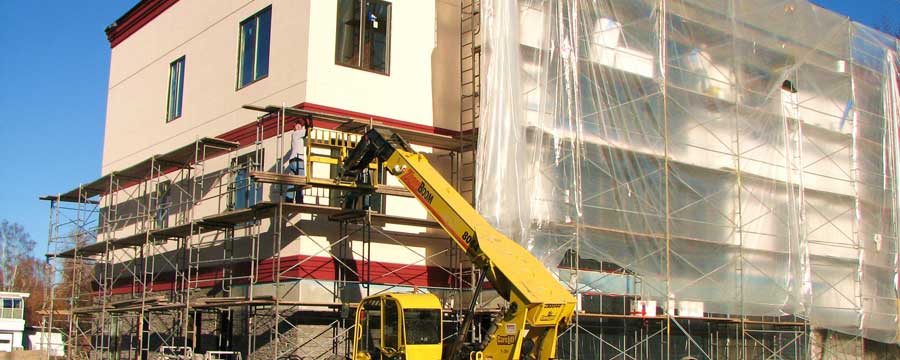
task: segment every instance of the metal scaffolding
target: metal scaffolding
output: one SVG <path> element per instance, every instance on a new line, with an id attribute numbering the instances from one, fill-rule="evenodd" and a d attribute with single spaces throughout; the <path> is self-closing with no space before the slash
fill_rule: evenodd
<path id="1" fill-rule="evenodd" d="M 369 205 L 347 211 L 340 202 L 358 185 L 336 180 L 335 168 L 367 128 L 389 129 L 452 160 L 448 173 L 456 189 L 547 264 L 580 300 L 573 326 L 560 333 L 559 359 L 778 359 L 859 358 L 884 355 L 897 350 L 866 338 L 884 338 L 877 325 L 896 317 L 896 295 L 872 283 L 893 268 L 864 245 L 872 239 L 896 255 L 895 221 L 876 236 L 863 228 L 861 220 L 891 206 L 870 203 L 876 198 L 894 199 L 893 185 L 877 189 L 870 177 L 880 158 L 886 172 L 895 165 L 879 149 L 896 145 L 893 123 L 876 130 L 891 115 L 877 112 L 863 89 L 883 79 L 869 47 L 887 46 L 880 35 L 800 1 L 757 2 L 757 11 L 728 0 L 720 9 L 695 1 L 517 1 L 508 11 L 554 40 L 517 35 L 506 53 L 489 39 L 500 10 L 483 11 L 480 0 L 462 0 L 460 7 L 460 120 L 458 136 L 436 135 L 386 123 L 300 108 L 244 106 L 259 113 L 250 139 L 203 138 L 61 194 L 42 198 L 50 202 L 48 257 L 53 281 L 45 308 L 45 329 L 64 332 L 68 358 L 189 358 L 195 354 L 240 355 L 244 358 L 321 358 L 348 355 L 354 327 L 352 312 L 361 297 L 386 291 L 427 291 L 437 294 L 446 306 L 446 337 L 456 335 L 478 274 L 433 220 L 388 215 L 385 202 L 410 196 L 375 168 Z M 771 30 L 750 25 L 772 10 L 818 19 L 794 25 L 832 29 L 848 46 L 832 48 L 808 31 L 791 39 L 774 23 Z M 293 123 L 315 124 L 307 139 L 305 175 L 289 173 L 287 155 Z M 377 248 L 404 249 L 410 262 L 390 269 L 374 259 L 385 254 Z M 483 319 L 494 315 L 499 299 L 489 289 L 478 300 L 477 312 Z M 521 119 L 498 116 L 503 94 L 518 97 Z M 518 67 L 492 68 L 493 55 L 518 53 Z M 511 163 L 532 165 L 526 173 L 483 174 Z M 496 79 L 521 79 L 520 87 L 494 88 Z M 302 202 L 286 201 L 286 194 L 303 192 Z M 816 110 L 830 121 L 808 123 Z M 850 104 L 824 104 L 846 94 Z M 470 334 L 477 339 L 483 330 L 476 321 Z M 396 226 L 415 227 L 419 233 L 400 232 Z M 793 248 L 764 247 L 781 241 Z M 521 193 L 534 198 L 524 207 Z M 520 197 L 503 200 L 512 189 Z"/>
<path id="2" fill-rule="evenodd" d="M 713 2 L 688 0 L 568 1 L 497 1 L 483 12 L 485 57 L 479 139 L 478 207 L 497 227 L 519 239 L 583 300 L 575 325 L 561 336 L 571 345 L 562 351 L 565 358 L 699 358 L 855 358 L 887 355 L 879 342 L 895 343 L 897 330 L 896 285 L 892 279 L 897 270 L 896 130 L 897 126 L 897 40 L 804 1 L 735 1 Z"/>
<path id="3" fill-rule="evenodd" d="M 481 101 L 481 74 L 482 68 L 481 59 L 482 45 L 481 22 L 481 0 L 462 0 L 460 10 L 460 96 L 459 149 L 455 154 L 451 177 L 451 182 L 465 199 L 474 204 L 476 195 L 475 174 L 477 153 L 475 145 L 477 141 Z"/>
<path id="4" fill-rule="evenodd" d="M 430 291 L 459 306 L 471 286 L 461 279 L 463 260 L 435 221 L 384 214 L 385 197 L 410 197 L 404 189 L 386 184 L 382 169 L 373 169 L 374 188 L 370 207 L 358 210 L 342 210 L 341 201 L 357 185 L 333 180 L 335 168 L 367 127 L 388 126 L 368 120 L 347 118 L 298 109 L 273 107 L 265 109 L 248 107 L 263 113 L 255 122 L 256 138 L 248 144 L 206 137 L 162 155 L 154 156 L 126 169 L 113 172 L 65 194 L 50 196 L 51 210 L 48 258 L 57 281 L 48 299 L 45 326 L 65 332 L 69 358 L 184 358 L 197 354 L 242 354 L 244 358 L 277 358 L 298 355 L 320 358 L 348 353 L 353 329 L 351 311 L 363 296 L 385 291 Z M 412 264 L 372 272 L 372 242 L 406 248 L 412 239 L 429 241 L 434 252 L 417 252 Z M 315 127 L 308 133 L 305 158 L 308 174 L 298 176 L 287 171 L 288 124 L 338 124 L 344 131 Z M 457 149 L 459 139 L 401 129 L 394 129 L 417 142 L 438 149 Z M 429 231 L 410 235 L 389 226 L 407 226 Z M 417 283 L 416 278 L 440 278 L 441 287 Z M 303 192 L 303 202 L 286 202 L 286 193 Z M 334 276 L 315 273 L 320 268 L 331 268 Z M 310 248 L 297 253 L 297 246 Z"/>

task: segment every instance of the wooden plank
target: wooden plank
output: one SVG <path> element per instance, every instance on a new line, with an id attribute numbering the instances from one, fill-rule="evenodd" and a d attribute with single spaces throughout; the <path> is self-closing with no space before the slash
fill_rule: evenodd
<path id="1" fill-rule="evenodd" d="M 407 197 L 414 197 L 406 188 L 393 186 L 381 185 L 376 187 L 376 193 L 387 195 Z"/>
<path id="2" fill-rule="evenodd" d="M 376 213 L 372 215 L 372 224 L 382 226 L 388 224 L 392 224 L 412 226 L 416 226 L 434 228 L 440 228 L 440 224 L 433 220 L 404 217 L 387 215 Z"/>
<path id="3" fill-rule="evenodd" d="M 281 174 L 272 172 L 254 171 L 250 173 L 250 177 L 256 181 L 262 183 L 292 185 L 301 186 L 305 189 L 310 187 L 305 176 L 289 174 Z"/>
<path id="4" fill-rule="evenodd" d="M 71 249 L 55 254 L 47 254 L 48 257 L 69 258 L 74 258 L 77 252 L 79 257 L 99 255 L 105 253 L 108 244 L 111 250 L 140 246 L 144 244 L 148 235 L 156 239 L 166 239 L 170 237 L 187 236 L 193 228 L 197 233 L 209 231 L 228 226 L 273 216 L 279 205 L 279 202 L 263 201 L 249 208 L 234 210 L 207 216 L 195 223 L 192 227 L 190 223 L 175 226 L 150 232 L 143 232 L 121 238 L 113 239 L 108 243 L 101 241 L 75 249 Z M 441 228 L 435 220 L 421 219 L 375 213 L 371 213 L 372 225 L 381 226 L 388 224 L 392 224 L 427 227 L 432 228 Z M 281 203 L 282 210 L 287 214 L 305 213 L 329 216 L 337 214 L 345 210 L 339 207 L 310 204 L 285 203 Z"/>
<path id="5" fill-rule="evenodd" d="M 289 174 L 281 174 L 272 172 L 256 171 L 252 171 L 249 176 L 256 181 L 262 183 L 289 185 L 299 186 L 305 189 L 313 187 L 320 187 L 343 190 L 356 189 L 361 189 L 353 183 L 343 182 L 335 180 L 332 184 L 325 179 L 314 179 L 314 181 L 310 181 L 304 176 Z M 412 197 L 412 194 L 403 187 L 383 185 L 377 185 L 375 188 L 375 193 L 386 195 Z M 362 191 L 367 191 L 363 187 Z"/>
<path id="6" fill-rule="evenodd" d="M 183 224 L 161 229 L 156 231 L 153 231 L 151 235 L 154 239 L 164 239 L 180 237 L 185 237 L 191 235 L 192 229 L 198 232 L 202 232 L 200 225 L 195 222 L 191 222 Z"/>
<path id="7" fill-rule="evenodd" d="M 367 215 L 367 211 L 360 209 L 345 209 L 329 216 L 328 219 L 331 221 L 341 221 L 356 220 L 364 217 Z"/>
<path id="8" fill-rule="evenodd" d="M 206 223 L 215 224 L 232 225 L 245 222 L 250 221 L 256 218 L 256 209 L 252 208 L 243 208 L 245 209 L 232 210 L 204 217 L 201 221 Z"/>
<path id="9" fill-rule="evenodd" d="M 154 155 L 126 168 L 111 172 L 91 182 L 59 195 L 50 195 L 41 197 L 42 200 L 57 200 L 69 202 L 77 202 L 98 203 L 90 198 L 105 194 L 110 191 L 120 190 L 116 188 L 110 189 L 113 178 L 138 182 L 146 180 L 152 175 L 162 173 L 192 164 L 197 160 L 198 147 L 203 156 L 207 159 L 224 154 L 238 147 L 238 143 L 215 138 L 204 137 L 163 154 Z M 154 172 L 152 165 L 154 161 L 169 164 Z M 132 186 L 126 183 L 125 187 Z"/>
<path id="10" fill-rule="evenodd" d="M 382 226 L 389 223 L 392 224 L 427 227 L 432 228 L 440 228 L 440 226 L 436 221 L 428 219 L 421 219 L 377 213 L 372 212 L 371 215 L 372 224 L 378 226 Z M 308 213 L 333 216 L 347 211 L 339 207 L 326 206 L 309 204 L 301 204 L 283 203 L 283 210 L 288 213 Z"/>

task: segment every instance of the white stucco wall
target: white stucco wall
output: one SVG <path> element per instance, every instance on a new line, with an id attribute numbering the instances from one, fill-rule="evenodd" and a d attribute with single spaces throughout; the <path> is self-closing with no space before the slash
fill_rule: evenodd
<path id="1" fill-rule="evenodd" d="M 307 102 L 421 124 L 452 128 L 458 124 L 459 72 L 458 5 L 449 0 L 393 0 L 392 15 L 390 76 L 334 65 L 337 0 L 252 0 L 196 0 L 178 2 L 112 49 L 102 173 L 127 167 L 154 154 L 162 153 L 204 136 L 215 136 L 254 121 L 258 113 L 240 108 L 244 104 L 289 106 Z M 269 76 L 257 82 L 236 90 L 240 22 L 269 5 L 272 9 L 272 21 Z M 166 124 L 166 108 L 169 64 L 182 56 L 186 56 L 182 117 Z"/>

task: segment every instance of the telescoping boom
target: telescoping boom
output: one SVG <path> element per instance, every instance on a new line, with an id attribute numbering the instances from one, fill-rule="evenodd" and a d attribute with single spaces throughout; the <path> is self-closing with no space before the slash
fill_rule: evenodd
<path id="1" fill-rule="evenodd" d="M 357 327 L 353 351 L 353 359 L 404 359 L 408 360 L 463 359 L 550 359 L 555 357 L 558 333 L 570 323 L 576 304 L 575 298 L 538 259 L 517 243 L 496 230 L 432 167 L 423 155 L 416 152 L 399 136 L 386 131 L 373 129 L 366 133 L 342 164 L 342 176 L 354 179 L 376 159 L 414 195 L 483 274 L 476 287 L 479 292 L 485 277 L 508 303 L 506 309 L 498 315 L 479 344 L 463 343 L 465 333 L 457 335 L 457 341 L 449 346 L 430 340 L 441 336 L 425 336 L 433 329 L 427 319 L 434 318 L 425 311 L 441 305 L 432 294 L 420 294 L 434 299 L 412 300 L 409 294 L 384 294 L 365 299 L 357 312 Z M 469 327 L 474 309 L 474 300 L 463 327 Z"/>

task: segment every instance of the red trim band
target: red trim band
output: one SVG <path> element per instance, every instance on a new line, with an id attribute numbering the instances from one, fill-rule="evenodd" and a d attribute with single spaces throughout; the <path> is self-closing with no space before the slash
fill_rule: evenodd
<path id="1" fill-rule="evenodd" d="M 405 121 L 376 116 L 308 103 L 300 103 L 294 107 L 298 108 L 341 116 L 350 116 L 360 118 L 373 118 L 395 127 L 437 134 L 455 134 L 459 133 L 452 130 L 413 123 Z M 258 122 L 252 122 L 216 136 L 216 137 L 223 140 L 236 142 L 242 147 L 253 145 L 257 139 Z M 277 136 L 277 126 L 278 116 L 271 116 L 262 120 L 263 132 L 263 140 Z M 321 128 L 334 129 L 338 126 L 334 123 L 314 120 L 314 126 Z M 127 188 L 143 182 L 145 180 L 134 180 L 126 183 L 121 188 Z M 167 174 L 179 169 L 175 166 L 161 169 L 162 174 Z M 295 121 L 300 119 L 289 118 L 288 121 Z"/>
<path id="2" fill-rule="evenodd" d="M 371 283 L 376 284 L 430 287 L 449 287 L 457 285 L 452 274 L 439 266 L 416 265 L 369 261 L 371 272 L 369 279 Z M 282 257 L 279 268 L 282 281 L 290 280 L 311 279 L 327 281 L 335 281 L 338 266 L 336 260 L 330 257 L 318 256 L 295 255 Z M 224 268 L 207 268 L 200 270 L 200 273 L 192 276 L 192 288 L 206 288 L 215 286 L 224 280 Z M 258 262 L 256 279 L 258 283 L 272 283 L 276 272 L 274 259 L 270 258 Z M 174 273 L 168 272 L 157 275 L 149 291 L 166 291 L 175 289 Z M 130 278 L 125 277 L 109 291 L 113 294 L 122 294 L 141 291 L 140 286 L 132 283 Z M 234 276 L 243 278 L 235 280 L 235 284 L 246 284 L 249 276 L 250 263 L 242 262 L 232 266 Z M 365 279 L 365 262 L 361 260 L 352 260 L 344 263 L 354 264 L 361 280 Z"/>
<path id="3" fill-rule="evenodd" d="M 106 33 L 111 48 L 115 47 L 165 11 L 179 1 L 177 0 L 142 0 L 106 29 Z"/>
<path id="4" fill-rule="evenodd" d="M 351 117 L 361 119 L 372 119 L 394 127 L 434 134 L 449 136 L 456 136 L 460 133 L 454 130 L 419 124 L 401 120 L 347 110 L 305 102 L 293 106 L 296 108 L 339 116 Z M 224 140 L 238 142 L 242 147 L 251 145 L 256 141 L 258 123 L 254 121 L 222 134 L 216 137 Z M 278 120 L 278 116 L 272 116 L 262 120 L 262 124 L 264 129 L 263 139 L 267 139 L 277 135 L 277 129 L 276 125 Z M 337 128 L 335 123 L 313 120 L 314 127 L 330 129 Z M 288 116 L 287 122 L 299 120 Z"/>
<path id="5" fill-rule="evenodd" d="M 363 119 L 370 119 L 384 123 L 386 125 L 428 133 L 449 136 L 456 136 L 460 133 L 458 131 L 426 125 L 390 118 L 347 110 L 305 102 L 295 106 L 299 108 L 306 110 L 326 113 L 335 115 L 351 117 Z"/>

